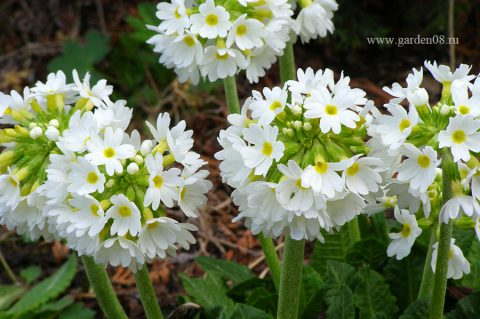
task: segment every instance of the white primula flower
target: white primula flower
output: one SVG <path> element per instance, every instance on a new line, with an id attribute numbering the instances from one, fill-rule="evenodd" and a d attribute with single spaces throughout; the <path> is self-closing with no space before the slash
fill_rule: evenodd
<path id="1" fill-rule="evenodd" d="M 244 69 L 248 63 L 244 55 L 239 50 L 228 48 L 220 48 L 213 44 L 205 49 L 203 58 L 200 64 L 200 69 L 203 76 L 208 78 L 211 83 L 219 79 L 223 79 L 230 76 L 233 76 L 237 73 L 238 69 Z"/>
<path id="2" fill-rule="evenodd" d="M 190 26 L 190 19 L 186 11 L 185 2 L 184 0 L 172 0 L 172 3 L 165 2 L 161 2 L 157 5 L 157 9 L 156 16 L 162 21 L 158 27 L 160 30 L 164 31 L 166 35 L 171 35 L 177 33 L 181 36 L 184 32 L 184 30 Z"/>
<path id="3" fill-rule="evenodd" d="M 299 25 L 302 42 L 307 42 L 312 39 L 316 39 L 318 36 L 325 37 L 329 31 L 331 34 L 334 30 L 332 19 L 334 10 L 335 12 L 338 8 L 338 3 L 334 0 L 315 0 L 311 1 L 304 1 L 308 5 L 300 11 L 297 20 Z"/>
<path id="4" fill-rule="evenodd" d="M 110 231 L 111 235 L 119 234 L 119 236 L 123 236 L 129 233 L 133 236 L 135 236 L 140 232 L 141 228 L 141 215 L 140 211 L 136 205 L 128 199 L 124 194 L 112 196 L 110 200 L 113 206 L 108 209 L 106 213 L 106 217 L 113 219 Z"/>
<path id="5" fill-rule="evenodd" d="M 421 192 L 426 192 L 428 187 L 435 181 L 436 169 L 439 164 L 439 161 L 437 157 L 437 153 L 431 146 L 427 146 L 420 150 L 413 145 L 408 143 L 405 143 L 402 152 L 407 158 L 397 169 L 398 172 L 397 179 L 402 182 L 409 182 L 412 189 L 418 190 Z"/>
<path id="6" fill-rule="evenodd" d="M 352 158 L 354 160 L 348 168 L 344 170 L 342 176 L 349 191 L 363 195 L 373 192 L 377 192 L 379 188 L 379 184 L 382 182 L 382 178 L 379 173 L 382 171 L 383 161 L 377 158 L 371 157 L 361 157 L 361 155 L 357 155 Z"/>
<path id="7" fill-rule="evenodd" d="M 229 32 L 226 43 L 229 48 L 235 42 L 240 50 L 249 50 L 263 45 L 263 41 L 262 39 L 265 35 L 264 27 L 263 23 L 255 19 L 247 19 L 247 14 L 243 14 L 234 22 Z"/>
<path id="8" fill-rule="evenodd" d="M 218 37 L 226 37 L 228 32 L 231 28 L 230 15 L 227 10 L 221 6 L 215 6 L 215 2 L 212 0 L 207 0 L 199 6 L 199 13 L 191 16 L 190 19 L 192 24 L 191 27 L 191 31 L 194 33 L 198 33 L 201 37 L 209 39 L 214 39 Z"/>
<path id="9" fill-rule="evenodd" d="M 114 266 L 121 266 L 130 268 L 134 272 L 141 268 L 145 262 L 145 259 L 144 255 L 137 245 L 131 240 L 121 237 L 114 237 L 106 240 L 98 247 L 94 255 L 95 262 L 104 264 L 106 266 L 110 265 Z"/>
<path id="10" fill-rule="evenodd" d="M 106 103 L 111 101 L 109 97 L 113 91 L 113 86 L 107 84 L 107 82 L 104 78 L 99 81 L 92 87 L 90 87 L 90 72 L 86 72 L 82 83 L 80 79 L 77 71 L 73 69 L 73 78 L 75 83 L 74 90 L 78 91 L 81 97 L 87 98 L 89 100 L 97 107 L 106 107 Z"/>
<path id="11" fill-rule="evenodd" d="M 332 131 L 336 134 L 340 133 L 342 124 L 350 128 L 355 128 L 357 123 L 360 119 L 358 114 L 348 108 L 352 107 L 355 103 L 355 97 L 350 94 L 341 94 L 343 93 L 336 94 L 332 97 L 331 93 L 324 87 L 320 87 L 313 91 L 310 97 L 306 97 L 304 106 L 307 110 L 304 115 L 307 118 L 320 118 L 320 128 L 323 134 Z"/>
<path id="12" fill-rule="evenodd" d="M 439 148 L 450 147 L 455 162 L 462 160 L 466 162 L 471 158 L 470 151 L 475 152 L 480 152 L 480 132 L 477 131 L 480 129 L 480 121 L 475 119 L 470 115 L 464 116 L 458 115 L 449 119 L 449 123 L 446 129 L 440 132 L 438 136 L 439 144 Z"/>
<path id="13" fill-rule="evenodd" d="M 285 87 L 282 89 L 278 87 L 274 87 L 273 89 L 265 88 L 263 90 L 264 99 L 259 91 L 252 91 L 253 99 L 250 104 L 249 102 L 248 108 L 252 111 L 252 116 L 254 119 L 258 119 L 258 125 L 269 125 L 273 120 L 277 114 L 281 113 L 284 109 L 287 103 L 288 96 L 288 92 Z"/>
<path id="14" fill-rule="evenodd" d="M 248 80 L 252 83 L 258 83 L 260 77 L 265 76 L 266 70 L 270 69 L 277 59 L 278 53 L 269 46 L 261 46 L 263 47 L 256 48 L 252 50 L 247 54 L 247 58 L 249 63 L 246 69 L 246 75 Z"/>
<path id="15" fill-rule="evenodd" d="M 311 187 L 316 192 L 321 192 L 328 198 L 333 198 L 335 194 L 341 192 L 344 188 L 344 182 L 337 172 L 342 171 L 351 166 L 353 160 L 344 160 L 340 162 L 326 162 L 323 160 L 318 160 L 314 166 L 310 165 L 306 168 L 301 177 L 301 185 L 304 187 Z"/>
<path id="16" fill-rule="evenodd" d="M 161 143 L 166 143 L 167 141 L 167 136 L 170 132 L 169 128 L 171 120 L 170 117 L 171 116 L 167 113 L 161 113 L 157 118 L 156 127 L 155 127 L 150 123 L 147 120 L 146 124 L 155 140 L 160 144 Z"/>
<path id="17" fill-rule="evenodd" d="M 75 213 L 71 214 L 71 219 L 70 217 L 71 225 L 67 228 L 67 232 L 70 232 L 68 228 L 82 231 L 85 230 L 89 236 L 93 237 L 97 235 L 101 232 L 108 220 L 109 219 L 105 217 L 105 213 L 100 203 L 96 199 L 92 197 L 87 195 L 88 196 L 75 196 L 69 200 L 69 204 L 76 210 Z"/>
<path id="18" fill-rule="evenodd" d="M 469 82 L 471 80 L 476 76 L 467 74 L 470 72 L 471 67 L 465 64 L 461 64 L 452 74 L 450 67 L 446 65 L 437 65 L 436 61 L 433 62 L 433 64 L 429 61 L 425 61 L 425 66 L 430 72 L 437 81 L 441 83 L 447 83 L 452 82 L 455 80 L 460 80 L 465 82 Z"/>
<path id="19" fill-rule="evenodd" d="M 179 176 L 181 172 L 178 168 L 171 168 L 167 171 L 163 171 L 163 156 L 158 153 L 154 155 L 148 155 L 146 159 L 146 165 L 150 175 L 149 180 L 149 186 L 146 192 L 144 200 L 144 206 L 147 207 L 151 205 L 154 210 L 157 210 L 161 202 L 168 207 L 173 207 L 174 201 L 178 201 L 179 197 L 179 187 L 181 187 L 183 183 L 183 179 Z"/>
<path id="20" fill-rule="evenodd" d="M 89 112 L 82 113 L 81 111 L 76 111 L 70 119 L 68 128 L 65 130 L 59 138 L 59 142 L 64 146 L 62 147 L 68 150 L 68 151 L 81 153 L 87 149 L 87 142 L 90 141 L 91 137 L 97 134 L 98 130 L 97 122 L 93 113 Z"/>
<path id="21" fill-rule="evenodd" d="M 415 241 L 420 235 L 422 231 L 418 226 L 418 224 L 414 214 L 412 214 L 407 210 L 401 209 L 395 205 L 394 214 L 396 221 L 402 224 L 402 230 L 397 233 L 390 233 L 389 237 L 394 240 L 388 245 L 387 254 L 389 257 L 396 256 L 396 260 L 400 260 L 409 255 L 412 247 Z"/>
<path id="22" fill-rule="evenodd" d="M 470 265 L 468 261 L 464 256 L 460 248 L 454 244 L 456 240 L 452 238 L 449 250 L 448 257 L 448 263 L 447 278 L 459 279 L 465 274 L 470 274 Z M 431 265 L 433 272 L 435 272 L 437 260 L 438 250 L 438 242 L 433 245 Z"/>
<path id="23" fill-rule="evenodd" d="M 225 131 L 221 130 L 218 139 L 219 145 L 223 148 L 215 154 L 215 158 L 221 161 L 219 167 L 221 171 L 222 180 L 233 187 L 238 187 L 244 183 L 248 178 L 252 171 L 252 169 L 246 166 L 243 160 L 241 153 L 238 149 L 246 146 L 243 139 L 229 130 Z"/>
<path id="24" fill-rule="evenodd" d="M 188 67 L 192 65 L 196 65 L 200 63 L 203 56 L 203 48 L 201 43 L 193 33 L 187 32 L 187 33 L 177 36 L 170 46 L 165 50 L 163 54 L 171 57 L 171 59 L 177 68 L 184 68 Z"/>
<path id="25" fill-rule="evenodd" d="M 107 108 L 100 108 L 96 109 L 93 115 L 96 121 L 98 127 L 98 131 L 105 129 L 108 126 L 115 130 L 115 129 L 119 128 L 123 130 L 126 130 L 131 121 L 133 110 L 126 106 L 126 100 L 118 100 L 113 103 L 109 102 Z"/>
<path id="26" fill-rule="evenodd" d="M 450 219 L 455 219 L 460 217 L 461 212 L 470 217 L 474 216 L 480 216 L 480 206 L 476 199 L 471 196 L 462 194 L 457 194 L 452 198 L 445 203 L 441 209 L 439 214 L 439 218 L 444 224 L 448 223 Z"/>
<path id="27" fill-rule="evenodd" d="M 34 88 L 32 88 L 32 92 L 36 95 L 43 97 L 50 95 L 60 94 L 63 95 L 66 102 L 69 102 L 75 93 L 76 92 L 72 89 L 72 85 L 66 83 L 66 76 L 63 71 L 60 70 L 55 73 L 49 73 L 47 77 L 47 81 L 44 83 L 37 81 Z"/>
<path id="28" fill-rule="evenodd" d="M 112 176 L 115 172 L 120 173 L 123 171 L 123 166 L 120 161 L 121 160 L 130 158 L 134 156 L 136 152 L 135 151 L 134 146 L 127 144 L 121 144 L 124 137 L 124 132 L 120 129 L 113 130 L 112 128 L 108 127 L 105 129 L 104 140 L 97 135 L 93 135 L 87 143 L 87 148 L 89 153 L 84 157 L 95 165 L 105 165 L 106 171 L 109 176 Z"/>
<path id="29" fill-rule="evenodd" d="M 21 196 L 20 191 L 20 186 L 19 188 L 20 183 L 17 177 L 13 173 L 9 167 L 7 174 L 0 175 L 0 206 L 6 206 L 7 208 L 14 209 L 20 201 Z"/>
<path id="30" fill-rule="evenodd" d="M 197 213 L 198 209 L 206 204 L 207 200 L 206 194 L 213 186 L 212 182 L 205 179 L 210 173 L 206 170 L 202 170 L 196 173 L 191 174 L 188 169 L 185 169 L 182 175 L 184 182 L 180 189 L 180 193 L 178 203 L 181 209 L 187 217 L 197 217 Z"/>
<path id="31" fill-rule="evenodd" d="M 308 67 L 305 71 L 302 69 L 297 69 L 297 80 L 292 80 L 286 81 L 290 91 L 295 95 L 303 94 L 308 96 L 311 95 L 314 90 L 319 87 L 326 87 L 328 81 L 324 74 L 323 70 L 319 70 L 315 73 L 312 68 Z M 326 68 L 325 73 L 329 73 L 332 71 Z"/>
<path id="32" fill-rule="evenodd" d="M 91 193 L 96 192 L 102 193 L 104 190 L 104 186 L 106 179 L 104 175 L 99 171 L 98 167 L 92 164 L 83 157 L 79 157 L 77 162 L 72 164 L 70 173 L 68 175 L 69 184 L 67 190 L 72 193 L 75 193 L 79 195 L 86 195 Z"/>
<path id="33" fill-rule="evenodd" d="M 266 176 L 267 173 L 274 160 L 279 161 L 282 157 L 285 149 L 284 145 L 281 141 L 277 141 L 278 127 L 265 126 L 263 127 L 253 123 L 250 127 L 243 129 L 244 140 L 253 145 L 249 146 L 239 145 L 236 144 L 232 146 L 238 151 L 239 151 L 247 167 L 251 168 L 255 168 L 255 174 Z"/>
<path id="34" fill-rule="evenodd" d="M 459 80 L 452 81 L 451 89 L 451 93 L 455 108 L 456 115 L 467 115 L 469 114 L 475 117 L 480 116 L 480 96 L 477 94 L 473 94 L 470 98 L 469 96 L 468 87 L 467 83 Z"/>
<path id="35" fill-rule="evenodd" d="M 328 216 L 337 226 L 341 226 L 350 221 L 362 212 L 365 208 L 366 204 L 362 197 L 357 194 L 346 192 L 338 194 L 335 198 L 327 201 L 325 209 Z"/>

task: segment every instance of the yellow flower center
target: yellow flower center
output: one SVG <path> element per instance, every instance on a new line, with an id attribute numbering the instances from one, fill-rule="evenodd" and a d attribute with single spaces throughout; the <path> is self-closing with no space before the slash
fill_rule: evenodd
<path id="1" fill-rule="evenodd" d="M 408 119 L 402 119 L 399 125 L 399 128 L 402 133 L 405 129 L 406 129 L 410 127 L 411 123 Z"/>
<path id="2" fill-rule="evenodd" d="M 356 163 L 354 163 L 348 168 L 346 172 L 348 174 L 346 175 L 352 176 L 356 175 L 360 169 L 360 168 L 359 164 L 355 162 Z"/>
<path id="3" fill-rule="evenodd" d="M 181 17 L 180 13 L 179 12 L 179 7 L 177 7 L 175 11 L 175 17 L 176 19 L 180 19 Z"/>
<path id="4" fill-rule="evenodd" d="M 302 189 L 306 189 L 306 187 L 303 187 L 301 180 L 302 179 L 298 179 L 295 184 L 298 188 Z M 273 188 L 272 191 L 275 191 Z"/>
<path id="5" fill-rule="evenodd" d="M 336 115 L 338 112 L 338 110 L 336 106 L 330 104 L 325 106 L 325 113 L 329 115 Z"/>
<path id="6" fill-rule="evenodd" d="M 187 188 L 183 187 L 180 193 L 180 199 L 182 199 L 183 200 L 185 196 L 186 190 L 186 189 Z"/>
<path id="7" fill-rule="evenodd" d="M 271 143 L 267 142 L 266 141 L 263 145 L 262 153 L 267 156 L 270 156 L 271 155 L 273 151 L 273 147 Z"/>
<path id="8" fill-rule="evenodd" d="M 147 228 L 151 230 L 157 228 L 157 227 L 159 223 L 158 222 L 154 222 L 149 224 L 148 223 Z"/>
<path id="9" fill-rule="evenodd" d="M 107 158 L 113 158 L 115 155 L 115 150 L 112 148 L 110 147 L 104 150 L 104 156 Z"/>
<path id="10" fill-rule="evenodd" d="M 417 159 L 417 162 L 420 167 L 425 169 L 429 167 L 430 165 L 430 158 L 426 155 L 421 154 Z"/>
<path id="11" fill-rule="evenodd" d="M 206 17 L 205 21 L 209 26 L 213 26 L 217 25 L 219 21 L 218 17 L 214 14 L 210 14 Z"/>
<path id="12" fill-rule="evenodd" d="M 99 179 L 98 175 L 94 172 L 90 172 L 87 176 L 87 181 L 89 184 L 93 184 L 97 183 L 98 179 Z"/>
<path id="13" fill-rule="evenodd" d="M 160 176 L 156 175 L 153 179 L 154 180 L 152 180 L 156 188 L 161 188 L 163 184 L 163 178 Z"/>
<path id="14" fill-rule="evenodd" d="M 470 112 L 470 111 L 469 107 L 468 107 L 464 105 L 463 105 L 459 107 L 459 112 L 464 115 L 467 114 L 471 113 Z"/>
<path id="15" fill-rule="evenodd" d="M 184 37 L 183 41 L 187 46 L 192 47 L 195 45 L 195 40 L 191 37 L 193 36 L 188 35 Z"/>
<path id="16" fill-rule="evenodd" d="M 119 209 L 119 214 L 123 217 L 129 217 L 132 213 L 131 209 L 127 206 L 120 206 Z"/>
<path id="17" fill-rule="evenodd" d="M 241 36 L 245 35 L 247 33 L 247 29 L 246 25 L 242 25 L 244 24 L 240 25 L 239 25 L 236 31 L 236 35 Z"/>
<path id="18" fill-rule="evenodd" d="M 98 217 L 100 216 L 98 212 L 99 210 L 99 206 L 95 205 L 97 204 L 92 204 L 90 207 L 91 214 L 94 216 Z"/>
<path id="19" fill-rule="evenodd" d="M 466 140 L 466 136 L 464 131 L 462 130 L 457 130 L 453 132 L 452 137 L 453 142 L 458 143 L 456 144 L 460 144 L 462 143 Z"/>
<path id="20" fill-rule="evenodd" d="M 282 104 L 280 101 L 274 101 L 270 106 L 270 110 L 274 111 L 275 110 L 279 108 L 282 108 L 283 105 Z"/>
<path id="21" fill-rule="evenodd" d="M 315 171 L 320 174 L 325 174 L 327 172 L 328 168 L 328 163 L 327 163 L 323 161 L 317 161 L 315 167 Z"/>
<path id="22" fill-rule="evenodd" d="M 409 236 L 411 233 L 411 229 L 409 224 L 404 224 L 401 232 L 401 235 L 405 238 L 409 237 Z"/>
<path id="23" fill-rule="evenodd" d="M 229 56 L 228 53 L 226 53 L 222 55 L 218 53 L 216 53 L 216 59 L 219 60 L 224 60 L 228 59 Z"/>

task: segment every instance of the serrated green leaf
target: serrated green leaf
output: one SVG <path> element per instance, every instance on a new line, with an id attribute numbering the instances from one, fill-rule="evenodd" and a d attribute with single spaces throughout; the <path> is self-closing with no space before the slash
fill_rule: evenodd
<path id="1" fill-rule="evenodd" d="M 21 286 L 7 285 L 0 285 L 0 310 L 3 310 L 7 308 L 14 302 L 25 292 L 25 288 Z"/>
<path id="2" fill-rule="evenodd" d="M 353 294 L 348 285 L 351 281 L 355 270 L 355 268 L 347 264 L 335 261 L 327 261 L 327 270 L 325 284 L 325 301 L 327 305 L 327 317 L 330 319 L 350 319 L 355 317 L 354 299 Z"/>
<path id="3" fill-rule="evenodd" d="M 206 308 L 218 306 L 228 307 L 234 304 L 232 300 L 227 295 L 227 287 L 221 277 L 216 273 L 209 273 L 203 278 L 191 278 L 183 274 L 179 274 L 184 287 L 187 292 L 193 299 L 196 303 L 201 305 Z"/>
<path id="4" fill-rule="evenodd" d="M 75 303 L 62 311 L 58 319 L 90 319 L 94 318 L 96 313 L 92 310 L 84 307 L 83 303 Z"/>
<path id="5" fill-rule="evenodd" d="M 236 304 L 233 313 L 227 318 L 232 319 L 272 319 L 274 318 L 263 311 L 254 307 L 244 304 Z"/>
<path id="6" fill-rule="evenodd" d="M 453 319 L 480 318 L 480 292 L 476 292 L 460 300 L 454 310 L 448 313 L 445 317 L 445 319 Z"/>
<path id="7" fill-rule="evenodd" d="M 380 274 L 369 268 L 364 268 L 357 273 L 358 282 L 355 288 L 355 304 L 359 309 L 360 319 L 384 319 L 393 318 L 397 311 L 396 298 L 391 294 L 389 286 L 385 282 L 383 278 Z"/>
<path id="8" fill-rule="evenodd" d="M 30 266 L 26 268 L 25 268 L 20 271 L 20 275 L 22 279 L 26 281 L 27 283 L 31 283 L 37 279 L 41 274 L 41 268 L 37 266 Z"/>
<path id="9" fill-rule="evenodd" d="M 373 215 L 369 217 L 365 215 L 358 216 L 359 225 L 361 233 L 362 238 L 365 239 L 370 237 L 375 238 L 384 242 L 388 242 L 388 234 L 387 230 L 385 214 L 383 213 L 379 213 Z"/>
<path id="10" fill-rule="evenodd" d="M 372 268 L 376 270 L 381 269 L 387 260 L 386 252 L 387 248 L 387 244 L 374 238 L 368 238 L 355 243 L 352 248 L 351 246 L 347 252 L 346 261 L 355 266 L 368 265 Z"/>
<path id="11" fill-rule="evenodd" d="M 197 257 L 194 261 L 206 272 L 216 272 L 220 274 L 225 278 L 231 280 L 234 284 L 238 284 L 242 282 L 246 281 L 255 277 L 252 271 L 247 267 L 243 265 L 233 262 L 224 260 L 216 259 L 210 257 L 204 256 Z"/>
<path id="12" fill-rule="evenodd" d="M 270 278 L 262 279 L 255 277 L 239 284 L 233 287 L 228 291 L 227 295 L 231 298 L 236 302 L 242 303 L 246 303 L 246 299 L 251 292 L 257 288 L 263 288 L 270 292 L 270 293 L 275 294 L 276 290 L 273 282 Z"/>
<path id="13" fill-rule="evenodd" d="M 11 315 L 20 315 L 31 311 L 52 299 L 57 297 L 61 293 L 71 284 L 76 272 L 77 259 L 75 255 L 70 255 L 67 261 L 51 276 L 43 280 L 24 295 L 19 301 L 15 303 L 13 307 L 9 309 L 8 314 Z"/>
<path id="14" fill-rule="evenodd" d="M 312 267 L 308 266 L 304 266 L 302 272 L 302 280 L 305 299 L 305 303 L 301 309 L 299 313 L 303 313 L 302 318 L 305 319 L 316 319 L 323 310 L 324 303 L 323 302 L 323 290 L 324 284 L 322 278 L 319 273 L 315 271 Z"/>
<path id="15" fill-rule="evenodd" d="M 259 287 L 250 292 L 246 299 L 246 304 L 259 309 L 267 313 L 271 313 L 272 314 L 276 313 L 277 309 L 277 305 L 278 299 L 277 295 L 272 293 L 263 287 Z"/>
<path id="16" fill-rule="evenodd" d="M 466 275 L 462 278 L 461 283 L 463 286 L 476 289 L 480 289 L 480 244 L 478 240 L 474 240 L 468 253 L 467 258 L 470 264 L 470 273 Z"/>
<path id="17" fill-rule="evenodd" d="M 410 304 L 403 314 L 398 318 L 400 319 L 423 319 L 428 318 L 430 302 L 428 298 L 424 298 L 415 301 L 411 304 Z"/>
<path id="18" fill-rule="evenodd" d="M 324 276 L 327 270 L 327 260 L 335 261 L 344 262 L 347 254 L 347 251 L 350 245 L 350 239 L 348 231 L 346 227 L 342 227 L 339 231 L 331 234 L 324 234 L 325 242 L 323 243 L 316 241 L 311 259 L 311 266 L 318 272 L 323 276 Z"/>
<path id="19" fill-rule="evenodd" d="M 386 281 L 388 283 L 393 294 L 397 299 L 397 304 L 401 310 L 406 309 L 412 302 L 416 300 L 418 293 L 422 277 L 423 267 L 425 260 L 425 254 L 419 253 L 417 249 L 413 249 L 410 255 L 399 261 L 394 258 L 390 258 L 387 265 L 384 269 L 383 274 Z"/>

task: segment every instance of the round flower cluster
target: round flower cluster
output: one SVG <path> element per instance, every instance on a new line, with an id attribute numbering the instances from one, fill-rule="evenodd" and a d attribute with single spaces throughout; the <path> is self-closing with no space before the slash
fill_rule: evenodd
<path id="1" fill-rule="evenodd" d="M 258 1 L 244 0 L 240 1 L 224 0 L 197 0 L 193 1 L 173 0 L 157 4 L 157 16 L 162 22 L 157 26 L 147 26 L 152 30 L 159 33 L 148 40 L 148 43 L 154 45 L 154 51 L 161 54 L 160 62 L 170 68 L 174 69 L 181 82 L 190 80 L 195 84 L 199 82 L 200 76 L 208 77 L 209 82 L 235 75 L 241 70 L 246 70 L 247 78 L 252 82 L 256 82 L 275 61 L 277 57 L 282 55 L 287 43 L 290 39 L 289 33 L 291 28 L 293 11 L 287 0 L 266 0 Z"/>
<path id="2" fill-rule="evenodd" d="M 294 28 L 296 32 L 300 36 L 302 43 L 308 42 L 312 39 L 316 39 L 319 37 L 325 37 L 328 32 L 333 33 L 334 29 L 333 22 L 332 23 L 333 14 L 338 8 L 338 3 L 334 0 L 300 0 L 299 3 L 301 10 L 296 18 Z"/>
<path id="3" fill-rule="evenodd" d="M 408 75 L 406 89 L 396 82 L 391 88 L 387 87 L 383 89 L 394 97 L 386 106 L 387 114 L 379 115 L 374 119 L 369 131 L 373 137 L 371 143 L 374 155 L 385 161 L 390 169 L 385 172 L 386 185 L 383 201 L 398 206 L 401 210 L 395 213 L 395 217 L 402 226 L 400 233 L 390 234 L 393 240 L 387 253 L 400 259 L 408 255 L 415 240 L 421 233 L 415 215 L 446 223 L 453 219 L 462 221 L 471 227 L 478 222 L 480 214 L 479 162 L 478 157 L 480 150 L 480 80 L 475 75 L 469 75 L 470 66 L 462 65 L 452 72 L 448 66 L 426 61 L 425 66 L 435 79 L 443 86 L 441 100 L 431 106 L 428 91 L 421 86 L 423 79 L 423 70 L 413 69 L 413 73 Z M 460 249 L 451 242 L 450 257 L 454 264 L 449 266 L 449 277 L 458 278 L 469 271 L 469 266 Z M 452 197 L 443 206 L 442 197 L 442 178 L 446 173 L 451 179 Z M 436 248 L 439 244 L 435 244 L 431 267 L 435 265 Z M 406 100 L 407 109 L 399 104 Z M 437 168 L 442 162 L 442 169 Z"/>
<path id="4" fill-rule="evenodd" d="M 140 134 L 134 130 L 130 135 L 125 132 L 130 122 L 132 110 L 125 106 L 125 101 L 112 102 L 107 98 L 113 89 L 103 81 L 98 82 L 109 90 L 105 96 L 100 95 L 98 84 L 90 90 L 88 74 L 82 84 L 85 88 L 86 97 L 76 94 L 75 85 L 66 84 L 64 74 L 50 75 L 46 86 L 46 106 L 41 110 L 49 110 L 48 104 L 51 99 L 50 112 L 35 110 L 41 121 L 35 121 L 27 138 L 25 133 L 7 144 L 7 151 L 0 156 L 12 159 L 5 165 L 7 173 L 0 177 L 2 220 L 11 229 L 16 227 L 19 232 L 28 232 L 31 237 L 36 238 L 41 235 L 66 240 L 68 246 L 82 255 L 92 255 L 98 263 L 129 267 L 135 272 L 147 261 L 175 253 L 177 243 L 185 248 L 196 241 L 190 232 L 196 230 L 195 225 L 180 223 L 167 217 L 164 207 L 178 205 L 188 217 L 195 217 L 197 209 L 206 202 L 205 194 L 213 185 L 205 179 L 209 172 L 200 169 L 204 164 L 199 155 L 191 150 L 193 144 L 192 131 L 187 131 L 184 120 L 171 129 L 169 114 L 160 114 L 156 126 L 146 123 L 155 139 L 141 141 Z M 36 128 L 48 131 L 46 124 L 59 129 L 55 140 L 41 134 L 33 137 Z M 16 116 L 15 110 L 9 106 L 8 116 Z M 76 105 L 63 104 L 67 100 Z M 97 102 L 100 107 L 92 111 Z"/>
<path id="5" fill-rule="evenodd" d="M 294 239 L 322 239 L 321 229 L 329 230 L 341 226 L 363 211 L 368 195 L 379 190 L 383 164 L 378 158 L 363 156 L 370 150 L 364 142 L 367 137 L 367 127 L 372 117 L 369 113 L 375 109 L 372 102 L 366 100 L 364 91 L 349 87 L 350 78 L 342 76 L 336 83 L 332 71 L 328 69 L 314 73 L 312 69 L 298 70 L 298 81 L 288 81 L 284 87 L 265 88 L 262 93 L 254 91 L 243 106 L 242 113 L 229 116 L 230 127 L 220 132 L 219 141 L 223 149 L 214 156 L 221 161 L 220 167 L 223 180 L 236 189 L 232 194 L 235 204 L 239 206 L 240 214 L 234 220 L 244 219 L 255 234 L 263 232 L 267 235 L 277 237 L 286 232 Z"/>

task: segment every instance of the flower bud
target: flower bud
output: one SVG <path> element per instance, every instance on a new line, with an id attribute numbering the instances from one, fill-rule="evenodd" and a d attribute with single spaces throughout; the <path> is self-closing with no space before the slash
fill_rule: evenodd
<path id="1" fill-rule="evenodd" d="M 45 134 L 45 135 L 49 140 L 53 141 L 57 141 L 59 137 L 60 134 L 57 128 L 53 126 L 49 126 L 46 131 Z"/>
<path id="2" fill-rule="evenodd" d="M 302 113 L 302 107 L 298 105 L 294 105 L 290 108 L 292 112 L 292 113 L 296 115 L 301 115 Z"/>
<path id="3" fill-rule="evenodd" d="M 43 135 L 43 130 L 39 127 L 37 126 L 32 129 L 31 129 L 30 133 L 30 137 L 33 139 L 35 139 Z"/>
<path id="4" fill-rule="evenodd" d="M 294 125 L 295 129 L 299 130 L 300 129 L 302 128 L 303 124 L 301 121 L 298 120 L 294 122 Z"/>
<path id="5" fill-rule="evenodd" d="M 312 126 L 309 122 L 305 122 L 303 125 L 303 129 L 306 131 L 310 131 L 312 130 Z"/>
<path id="6" fill-rule="evenodd" d="M 127 167 L 127 173 L 131 175 L 132 175 L 136 174 L 139 170 L 139 166 L 135 163 L 130 163 Z"/>
<path id="7" fill-rule="evenodd" d="M 107 188 L 111 188 L 115 186 L 115 182 L 116 183 L 114 179 L 110 179 L 110 181 L 109 179 L 105 185 Z"/>
<path id="8" fill-rule="evenodd" d="M 140 155 L 137 154 L 133 159 L 133 161 L 139 165 L 143 163 L 144 162 L 144 158 Z"/>
<path id="9" fill-rule="evenodd" d="M 57 128 L 59 127 L 59 123 L 58 120 L 54 119 L 53 118 L 50 122 L 49 120 L 49 126 L 52 126 Z"/>
<path id="10" fill-rule="evenodd" d="M 140 151 L 143 156 L 145 156 L 151 152 L 153 147 L 153 144 L 151 140 L 146 140 L 142 142 Z"/>

